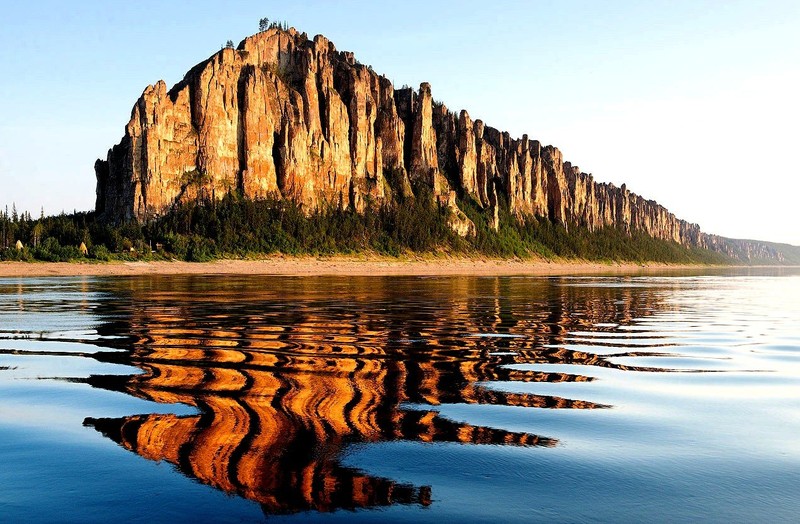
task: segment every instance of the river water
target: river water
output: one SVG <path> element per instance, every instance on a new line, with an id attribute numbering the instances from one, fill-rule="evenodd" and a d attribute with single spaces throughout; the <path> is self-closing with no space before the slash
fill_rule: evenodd
<path id="1" fill-rule="evenodd" d="M 800 277 L 797 270 L 737 271 L 715 273 L 581 277 L 177 277 L 0 279 L 0 522 L 209 522 L 276 521 L 487 522 L 796 521 L 800 508 Z"/>

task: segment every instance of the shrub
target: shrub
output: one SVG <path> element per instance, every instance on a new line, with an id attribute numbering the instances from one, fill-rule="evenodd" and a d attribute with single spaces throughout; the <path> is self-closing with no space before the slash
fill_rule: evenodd
<path id="1" fill-rule="evenodd" d="M 109 261 L 111 258 L 111 254 L 104 244 L 92 246 L 89 250 L 89 257 L 99 261 Z"/>

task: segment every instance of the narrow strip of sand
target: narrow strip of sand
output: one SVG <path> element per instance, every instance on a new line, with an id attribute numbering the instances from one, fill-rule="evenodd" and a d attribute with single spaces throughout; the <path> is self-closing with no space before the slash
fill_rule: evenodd
<path id="1" fill-rule="evenodd" d="M 538 275 L 637 274 L 655 271 L 699 269 L 709 266 L 689 266 L 661 264 L 559 262 L 516 260 L 457 258 L 401 259 L 382 257 L 286 257 L 277 256 L 256 260 L 222 260 L 200 263 L 174 261 L 86 263 L 0 262 L 0 277 L 170 275 L 195 274 L 222 275 L 343 275 L 347 276 L 400 275 L 412 276 L 461 275 L 487 276 L 494 275 Z"/>

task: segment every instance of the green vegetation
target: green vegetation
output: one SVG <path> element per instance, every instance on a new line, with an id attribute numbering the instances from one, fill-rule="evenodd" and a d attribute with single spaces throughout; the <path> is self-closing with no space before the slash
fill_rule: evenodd
<path id="1" fill-rule="evenodd" d="M 7 208 L 0 216 L 0 260 L 40 261 L 68 261 L 84 259 L 88 260 L 107 261 L 113 258 L 130 259 L 145 251 L 144 238 L 141 233 L 141 229 L 133 225 L 128 225 L 116 228 L 102 226 L 94 220 L 94 212 L 77 212 L 46 217 L 42 214 L 39 219 L 33 219 L 27 212 L 19 215 L 14 211 L 9 215 Z M 82 252 L 81 245 L 85 246 L 86 252 Z"/>
<path id="2" fill-rule="evenodd" d="M 618 261 L 641 262 L 654 261 L 676 263 L 731 264 L 733 260 L 721 254 L 698 248 L 687 248 L 674 242 L 655 239 L 641 232 L 627 233 L 618 228 L 608 227 L 593 231 L 581 226 L 566 227 L 544 218 L 531 217 L 521 220 L 511 215 L 506 204 L 499 205 L 499 226 L 497 232 L 491 229 L 485 213 L 471 200 L 459 200 L 459 206 L 476 225 L 477 233 L 471 244 L 477 252 L 499 257 L 510 257 L 527 258 L 533 256 L 547 258 L 582 259 L 594 261 Z"/>
<path id="3" fill-rule="evenodd" d="M 270 21 L 268 17 L 264 17 L 259 20 L 259 32 L 266 31 L 270 29 L 279 29 L 287 31 L 289 27 L 288 23 L 285 21 L 280 21 L 276 20 Z"/>
<path id="4" fill-rule="evenodd" d="M 439 253 L 526 258 L 534 257 L 612 261 L 691 263 L 733 263 L 731 258 L 707 250 L 686 248 L 674 243 L 654 239 L 642 233 L 628 234 L 616 228 L 606 228 L 595 232 L 575 225 L 569 228 L 536 217 L 521 221 L 508 212 L 508 206 L 501 203 L 498 231 L 492 231 L 487 213 L 470 200 L 459 200 L 459 205 L 476 225 L 477 235 L 466 239 L 458 237 L 448 226 L 448 211 L 435 203 L 428 189 L 418 187 L 417 196 L 382 206 L 368 204 L 366 212 L 360 213 L 331 206 L 307 214 L 300 206 L 290 201 L 277 199 L 249 200 L 230 194 L 216 202 L 189 202 L 144 225 L 128 224 L 116 227 L 100 224 L 89 211 L 34 219 L 28 214 L 0 213 L 0 260 L 33 260 L 56 261 L 87 260 L 178 259 L 192 261 L 204 261 L 225 257 L 253 257 L 271 253 L 325 255 L 370 252 L 393 256 L 409 253 Z M 17 249 L 16 241 L 21 241 L 23 249 Z M 85 253 L 80 250 L 81 243 L 87 248 Z"/>
<path id="5" fill-rule="evenodd" d="M 199 261 L 224 256 L 242 257 L 279 252 L 289 254 L 328 254 L 372 251 L 396 256 L 405 250 L 431 252 L 441 249 L 454 249 L 461 241 L 448 229 L 446 212 L 434 204 L 432 198 L 416 198 L 391 206 L 371 207 L 369 211 L 362 214 L 329 206 L 307 215 L 301 207 L 289 201 L 273 199 L 256 200 L 242 199 L 230 194 L 215 204 L 189 203 L 176 209 L 162 218 L 143 227 L 142 234 L 162 245 L 167 252 L 185 260 Z"/>

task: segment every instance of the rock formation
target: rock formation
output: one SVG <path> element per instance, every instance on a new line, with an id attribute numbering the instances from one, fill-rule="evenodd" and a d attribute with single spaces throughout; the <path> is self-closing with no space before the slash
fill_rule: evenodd
<path id="1" fill-rule="evenodd" d="M 161 215 L 177 203 L 192 198 L 218 199 L 235 190 L 247 198 L 291 198 L 308 211 L 331 205 L 363 211 L 369 206 L 412 196 L 423 188 L 451 212 L 451 225 L 460 235 L 474 234 L 475 226 L 457 206 L 457 195 L 468 198 L 487 213 L 496 229 L 501 201 L 516 217 L 541 216 L 568 227 L 583 226 L 593 230 L 609 225 L 688 245 L 704 245 L 706 240 L 697 225 L 680 220 L 657 203 L 610 184 L 600 183 L 563 159 L 560 150 L 527 138 L 516 139 L 473 118 L 464 110 L 457 114 L 433 100 L 430 86 L 424 82 L 417 91 L 410 88 L 394 89 L 390 81 L 355 60 L 352 53 L 339 51 L 322 35 L 311 40 L 295 30 L 270 29 L 243 40 L 237 49 L 223 49 L 189 71 L 183 80 L 169 90 L 163 81 L 147 87 L 134 107 L 122 141 L 110 150 L 106 160 L 96 161 L 98 217 L 107 222 L 145 221 Z"/>

